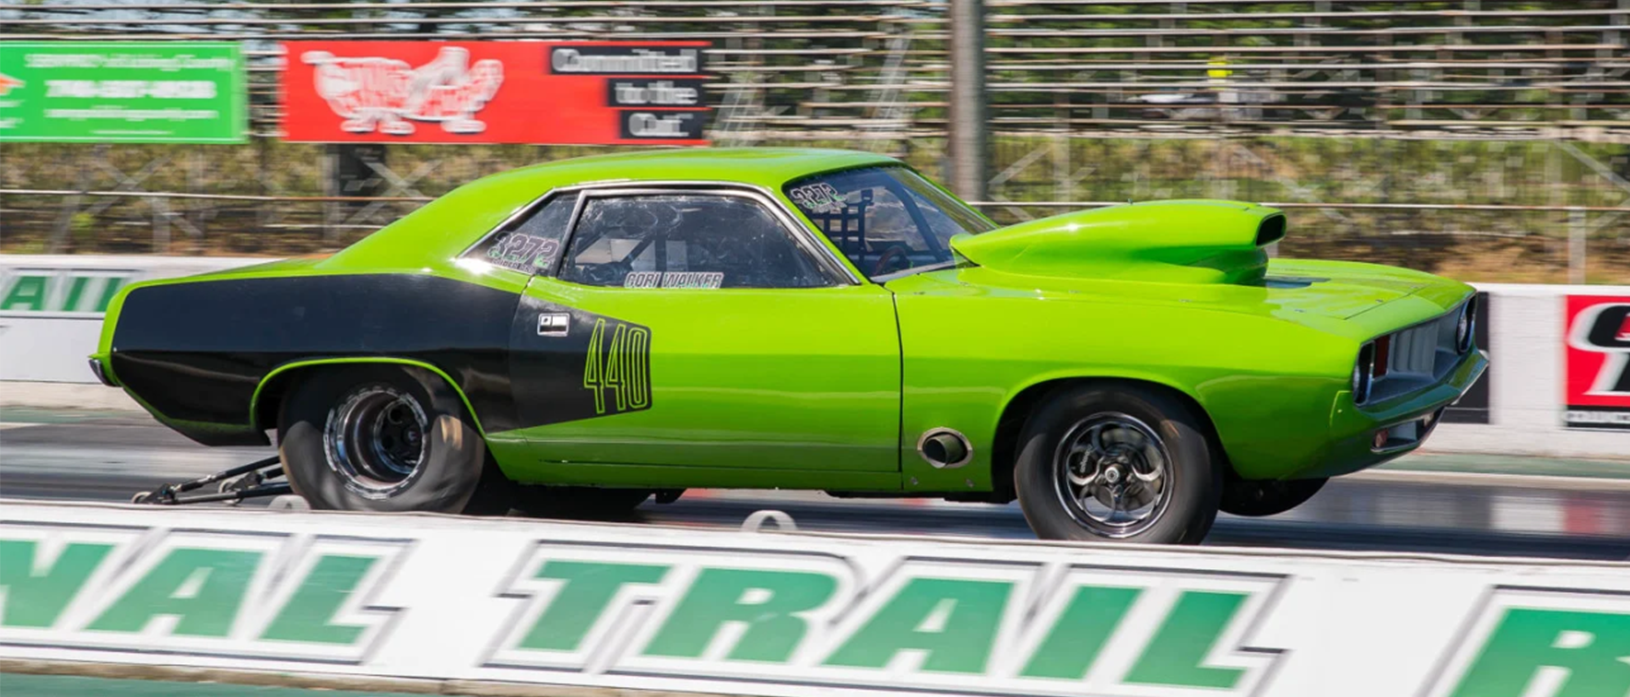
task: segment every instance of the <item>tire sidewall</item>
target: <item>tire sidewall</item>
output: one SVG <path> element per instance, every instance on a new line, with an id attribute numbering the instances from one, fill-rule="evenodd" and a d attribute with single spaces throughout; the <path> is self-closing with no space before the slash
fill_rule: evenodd
<path id="1" fill-rule="evenodd" d="M 1034 531 L 1043 539 L 1085 540 L 1139 543 L 1198 544 L 1215 519 L 1219 501 L 1221 468 L 1213 455 L 1200 421 L 1187 405 L 1157 391 L 1136 386 L 1100 385 L 1061 388 L 1047 397 L 1026 423 L 1014 469 L 1015 485 L 1022 510 Z M 1162 440 L 1170 458 L 1171 496 L 1159 518 L 1148 528 L 1131 537 L 1113 538 L 1098 535 L 1075 520 L 1058 496 L 1054 458 L 1061 440 L 1076 424 L 1098 413 L 1120 412 L 1146 423 Z"/>
<path id="2" fill-rule="evenodd" d="M 327 369 L 306 377 L 284 401 L 279 420 L 279 453 L 292 488 L 316 509 L 392 512 L 424 511 L 462 513 L 480 485 L 487 450 L 457 394 L 438 376 L 421 368 L 371 365 L 353 369 Z M 333 411 L 347 395 L 371 385 L 382 385 L 416 400 L 429 422 L 424 432 L 429 448 L 424 462 L 414 471 L 412 484 L 385 498 L 370 498 L 350 489 L 330 460 L 324 434 Z"/>

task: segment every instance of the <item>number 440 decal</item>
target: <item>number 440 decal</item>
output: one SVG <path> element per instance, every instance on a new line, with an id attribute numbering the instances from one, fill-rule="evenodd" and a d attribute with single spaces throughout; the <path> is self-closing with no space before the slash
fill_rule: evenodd
<path id="1" fill-rule="evenodd" d="M 651 333 L 646 327 L 601 318 L 596 320 L 589 342 L 585 363 L 583 386 L 593 393 L 596 414 L 618 413 L 649 408 L 651 402 L 649 352 Z"/>

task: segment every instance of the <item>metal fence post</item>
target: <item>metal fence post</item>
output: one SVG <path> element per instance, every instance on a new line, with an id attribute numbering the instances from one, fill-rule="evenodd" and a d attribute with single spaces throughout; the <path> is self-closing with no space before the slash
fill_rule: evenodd
<path id="1" fill-rule="evenodd" d="M 1579 208 L 1571 208 L 1568 213 L 1568 276 L 1570 284 L 1585 284 L 1587 275 L 1586 270 L 1587 257 L 1586 246 L 1587 229 L 1586 222 L 1586 211 Z"/>
<path id="2" fill-rule="evenodd" d="M 965 200 L 987 201 L 987 127 L 985 102 L 984 17 L 983 0 L 950 0 L 951 35 L 950 56 L 949 154 L 951 161 L 951 182 L 954 192 Z"/>

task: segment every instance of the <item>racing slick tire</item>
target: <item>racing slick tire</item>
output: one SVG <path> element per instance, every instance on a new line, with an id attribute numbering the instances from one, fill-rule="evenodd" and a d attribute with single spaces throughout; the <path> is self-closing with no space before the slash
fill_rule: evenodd
<path id="1" fill-rule="evenodd" d="M 598 520 L 619 520 L 628 518 L 632 511 L 653 495 L 653 490 L 567 486 L 528 485 L 517 487 L 513 502 L 515 509 L 532 517 Z"/>
<path id="2" fill-rule="evenodd" d="M 1198 544 L 1210 529 L 1218 510 L 1223 469 L 1221 459 L 1213 454 L 1204 417 L 1184 402 L 1164 391 L 1127 383 L 1100 383 L 1062 387 L 1050 394 L 1028 418 L 1020 439 L 1014 471 L 1016 494 L 1026 519 L 1039 538 L 1170 544 Z"/>
<path id="3" fill-rule="evenodd" d="M 388 365 L 367 365 L 348 369 L 323 369 L 305 376 L 283 400 L 279 418 L 279 452 L 290 486 L 315 509 L 399 512 L 498 514 L 508 513 L 507 495 L 512 487 L 490 462 L 485 443 L 457 393 L 440 377 L 422 368 Z"/>
<path id="4" fill-rule="evenodd" d="M 1240 516 L 1255 517 L 1271 516 L 1288 511 L 1306 502 L 1324 486 L 1328 478 L 1289 480 L 1253 480 L 1231 479 L 1224 484 L 1220 506 L 1222 512 Z"/>

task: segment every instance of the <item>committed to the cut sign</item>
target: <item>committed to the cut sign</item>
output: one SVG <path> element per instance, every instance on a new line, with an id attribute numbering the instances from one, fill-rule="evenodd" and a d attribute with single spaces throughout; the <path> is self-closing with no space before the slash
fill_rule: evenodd
<path id="1" fill-rule="evenodd" d="M 1568 296 L 1566 300 L 1566 343 L 1565 423 L 1569 428 L 1630 429 L 1630 296 Z"/>
<path id="2" fill-rule="evenodd" d="M 282 77 L 287 106 L 284 128 L 288 140 L 308 142 L 361 142 L 592 144 L 703 144 L 707 109 L 704 97 L 704 42 L 582 43 L 300 41 L 284 43 L 289 65 Z"/>

